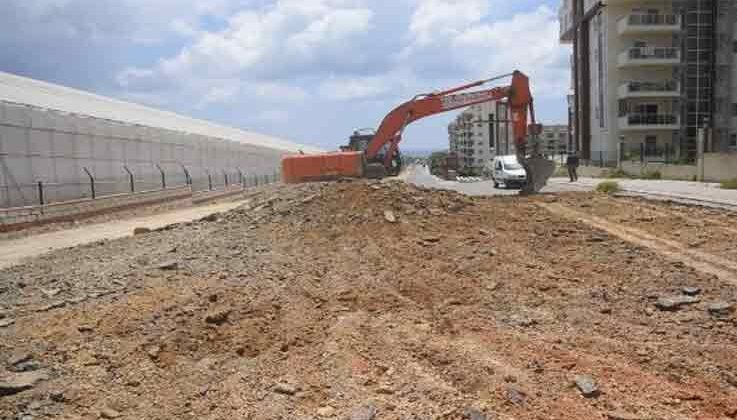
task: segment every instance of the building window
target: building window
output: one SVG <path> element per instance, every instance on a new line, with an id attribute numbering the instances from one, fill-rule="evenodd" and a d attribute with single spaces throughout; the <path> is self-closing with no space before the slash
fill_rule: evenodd
<path id="1" fill-rule="evenodd" d="M 735 41 L 733 41 L 733 52 L 737 54 L 737 40 Z"/>
<path id="2" fill-rule="evenodd" d="M 737 116 L 737 103 L 732 103 L 732 116 Z"/>
<path id="3" fill-rule="evenodd" d="M 737 134 L 730 134 L 730 138 L 729 147 L 732 148 L 737 148 Z"/>

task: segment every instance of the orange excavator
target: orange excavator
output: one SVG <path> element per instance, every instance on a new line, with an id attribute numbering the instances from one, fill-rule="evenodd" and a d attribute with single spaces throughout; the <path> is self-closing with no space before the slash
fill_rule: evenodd
<path id="1" fill-rule="evenodd" d="M 539 192 L 554 171 L 554 164 L 540 155 L 536 140 L 542 129 L 541 124 L 536 124 L 533 103 L 528 77 L 519 71 L 509 74 L 464 85 L 443 91 L 419 95 L 395 108 L 383 120 L 375 134 L 353 135 L 350 144 L 338 152 L 319 154 L 305 154 L 286 156 L 282 161 L 282 175 L 285 183 L 294 183 L 329 180 L 346 177 L 381 178 L 398 174 L 401 169 L 401 160 L 398 147 L 405 129 L 411 123 L 422 118 L 491 101 L 506 100 L 509 106 L 517 157 L 527 174 L 527 180 L 522 189 L 523 194 Z M 511 77 L 511 84 L 488 89 L 466 92 L 472 89 L 500 79 Z"/>

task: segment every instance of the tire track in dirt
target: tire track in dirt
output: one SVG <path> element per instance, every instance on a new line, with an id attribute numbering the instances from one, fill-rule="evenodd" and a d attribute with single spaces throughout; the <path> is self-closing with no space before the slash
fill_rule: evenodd
<path id="1" fill-rule="evenodd" d="M 633 206 L 644 213 L 648 216 L 667 218 L 672 218 L 676 216 L 693 225 L 708 226 L 714 227 L 727 232 L 737 235 L 737 229 L 724 222 L 720 221 L 703 218 L 698 218 L 687 214 L 679 209 L 674 209 L 672 208 L 666 211 L 650 203 L 642 203 L 634 201 L 630 201 L 622 202 L 614 201 L 609 204 L 618 207 L 629 206 Z"/>
<path id="2" fill-rule="evenodd" d="M 737 285 L 737 263 L 728 260 L 712 254 L 686 248 L 678 242 L 661 238 L 638 229 L 628 227 L 608 221 L 596 216 L 592 216 L 560 204 L 550 203 L 538 203 L 539 206 L 558 216 L 573 220 L 578 220 L 592 227 L 606 232 L 628 242 L 653 250 L 669 258 L 674 261 L 681 262 L 699 271 L 716 276 L 722 280 Z"/>

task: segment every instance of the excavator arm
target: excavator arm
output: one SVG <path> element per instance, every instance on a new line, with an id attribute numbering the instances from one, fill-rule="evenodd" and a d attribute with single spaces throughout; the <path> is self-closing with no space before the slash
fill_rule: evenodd
<path id="1" fill-rule="evenodd" d="M 370 164 L 381 163 L 388 172 L 391 168 L 392 160 L 397 152 L 404 130 L 410 123 L 429 116 L 463 108 L 486 102 L 507 99 L 510 109 L 513 133 L 518 159 L 528 174 L 528 184 L 523 188 L 523 192 L 530 193 L 539 191 L 553 173 L 554 167 L 552 163 L 542 158 L 536 150 L 528 150 L 527 144 L 528 134 L 538 135 L 541 128 L 535 121 L 534 107 L 528 77 L 519 71 L 509 74 L 464 85 L 444 91 L 418 96 L 398 106 L 385 117 L 375 135 L 364 152 Z M 508 76 L 512 78 L 511 85 L 470 92 L 466 91 Z"/>
<path id="2" fill-rule="evenodd" d="M 429 116 L 463 108 L 481 103 L 505 99 L 509 100 L 512 115 L 514 139 L 517 144 L 525 141 L 527 134 L 527 125 L 528 107 L 532 107 L 532 99 L 529 87 L 529 79 L 518 70 L 511 74 L 472 83 L 448 90 L 424 95 L 419 95 L 411 100 L 400 105 L 390 112 L 383 120 L 373 139 L 369 144 L 365 152 L 369 161 L 376 161 L 381 151 L 388 150 L 383 157 L 383 163 L 388 167 L 402 137 L 403 131 L 410 123 Z M 490 89 L 471 92 L 463 92 L 501 78 L 512 76 L 512 83 L 508 86 L 495 87 Z"/>

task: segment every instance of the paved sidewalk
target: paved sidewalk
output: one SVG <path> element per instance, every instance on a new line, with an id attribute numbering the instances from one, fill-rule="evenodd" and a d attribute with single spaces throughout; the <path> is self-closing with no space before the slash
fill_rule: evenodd
<path id="1" fill-rule="evenodd" d="M 677 201 L 698 202 L 733 208 L 737 208 L 737 190 L 722 190 L 718 184 L 712 183 L 703 183 L 683 181 L 661 180 L 621 179 L 616 179 L 623 191 L 640 195 L 645 195 L 663 199 L 672 199 Z M 590 178 L 581 178 L 578 182 L 571 184 L 585 188 L 592 189 L 606 179 Z"/>
<path id="2" fill-rule="evenodd" d="M 642 196 L 654 199 L 669 200 L 713 206 L 737 210 L 737 191 L 720 189 L 719 184 L 682 181 L 615 179 L 625 193 Z M 454 190 L 469 195 L 491 196 L 500 195 L 518 195 L 518 190 L 510 190 L 494 189 L 492 180 L 472 183 L 462 183 L 442 180 L 430 174 L 428 169 L 423 167 L 414 167 L 405 172 L 400 178 L 417 185 L 428 187 Z M 550 193 L 580 191 L 586 192 L 591 191 L 600 183 L 612 179 L 592 178 L 580 178 L 578 182 L 572 183 L 566 178 L 551 178 L 542 193 Z"/>

